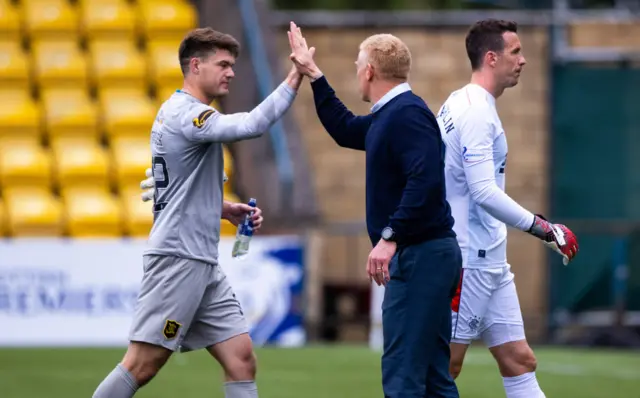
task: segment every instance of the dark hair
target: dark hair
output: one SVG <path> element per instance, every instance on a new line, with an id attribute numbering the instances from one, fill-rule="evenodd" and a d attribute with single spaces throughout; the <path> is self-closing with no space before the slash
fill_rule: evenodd
<path id="1" fill-rule="evenodd" d="M 512 21 L 490 19 L 486 19 L 475 23 L 469 30 L 465 41 L 467 54 L 471 64 L 472 70 L 477 70 L 482 66 L 482 62 L 485 55 L 488 51 L 500 52 L 504 50 L 504 44 L 503 33 L 508 32 L 517 33 L 517 23 Z"/>
<path id="2" fill-rule="evenodd" d="M 191 31 L 185 36 L 180 45 L 179 50 L 179 60 L 183 76 L 188 72 L 190 60 L 195 57 L 200 58 L 206 57 L 217 50 L 226 50 L 232 55 L 237 58 L 240 50 L 240 45 L 236 39 L 230 35 L 216 31 L 211 28 L 199 28 Z"/>

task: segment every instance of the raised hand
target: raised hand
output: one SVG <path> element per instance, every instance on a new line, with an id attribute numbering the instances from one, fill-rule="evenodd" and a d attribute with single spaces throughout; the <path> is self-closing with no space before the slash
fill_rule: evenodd
<path id="1" fill-rule="evenodd" d="M 309 48 L 304 37 L 303 36 L 301 30 L 294 22 L 290 22 L 290 29 L 288 32 L 287 31 L 291 50 L 290 58 L 300 73 L 312 79 L 316 79 L 322 76 L 322 73 L 315 63 L 313 57 L 315 53 L 315 48 L 313 47 Z"/>

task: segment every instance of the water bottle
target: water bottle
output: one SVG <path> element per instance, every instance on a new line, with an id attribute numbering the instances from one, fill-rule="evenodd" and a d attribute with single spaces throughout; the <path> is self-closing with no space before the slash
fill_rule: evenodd
<path id="1" fill-rule="evenodd" d="M 241 260 L 245 259 L 248 255 L 250 241 L 253 234 L 253 223 L 252 221 L 253 211 L 246 215 L 244 221 L 238 225 L 236 236 L 232 252 L 232 256 L 234 259 Z M 255 198 L 251 198 L 247 205 L 252 207 L 256 207 L 257 202 Z"/>

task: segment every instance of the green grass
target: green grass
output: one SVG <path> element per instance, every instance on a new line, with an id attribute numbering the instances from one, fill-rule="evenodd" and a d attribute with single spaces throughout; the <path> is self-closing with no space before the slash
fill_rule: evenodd
<path id="1" fill-rule="evenodd" d="M 261 398 L 364 398 L 381 397 L 379 354 L 364 347 L 344 346 L 312 346 L 301 349 L 279 349 L 271 348 L 258 350 L 258 384 Z M 98 384 L 120 359 L 123 353 L 122 349 L 0 349 L 0 397 L 5 398 L 89 398 Z M 640 397 L 640 352 L 536 348 L 539 365 L 538 379 L 548 397 L 593 398 Z M 135 398 L 180 398 L 223 397 L 219 367 L 205 352 L 175 355 L 156 378 L 137 394 Z M 462 398 L 489 398 L 504 397 L 501 379 L 489 353 L 480 347 L 470 350 L 458 384 Z"/>

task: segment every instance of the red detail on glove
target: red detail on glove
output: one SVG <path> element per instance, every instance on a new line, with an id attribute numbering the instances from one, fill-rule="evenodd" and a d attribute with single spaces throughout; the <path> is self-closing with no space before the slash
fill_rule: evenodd
<path id="1" fill-rule="evenodd" d="M 579 249 L 579 247 L 576 235 L 567 227 L 561 224 L 556 224 L 554 225 L 562 231 L 565 243 L 564 245 L 560 245 L 558 241 L 556 240 L 558 247 L 563 254 L 568 257 L 570 262 L 576 255 Z"/>

